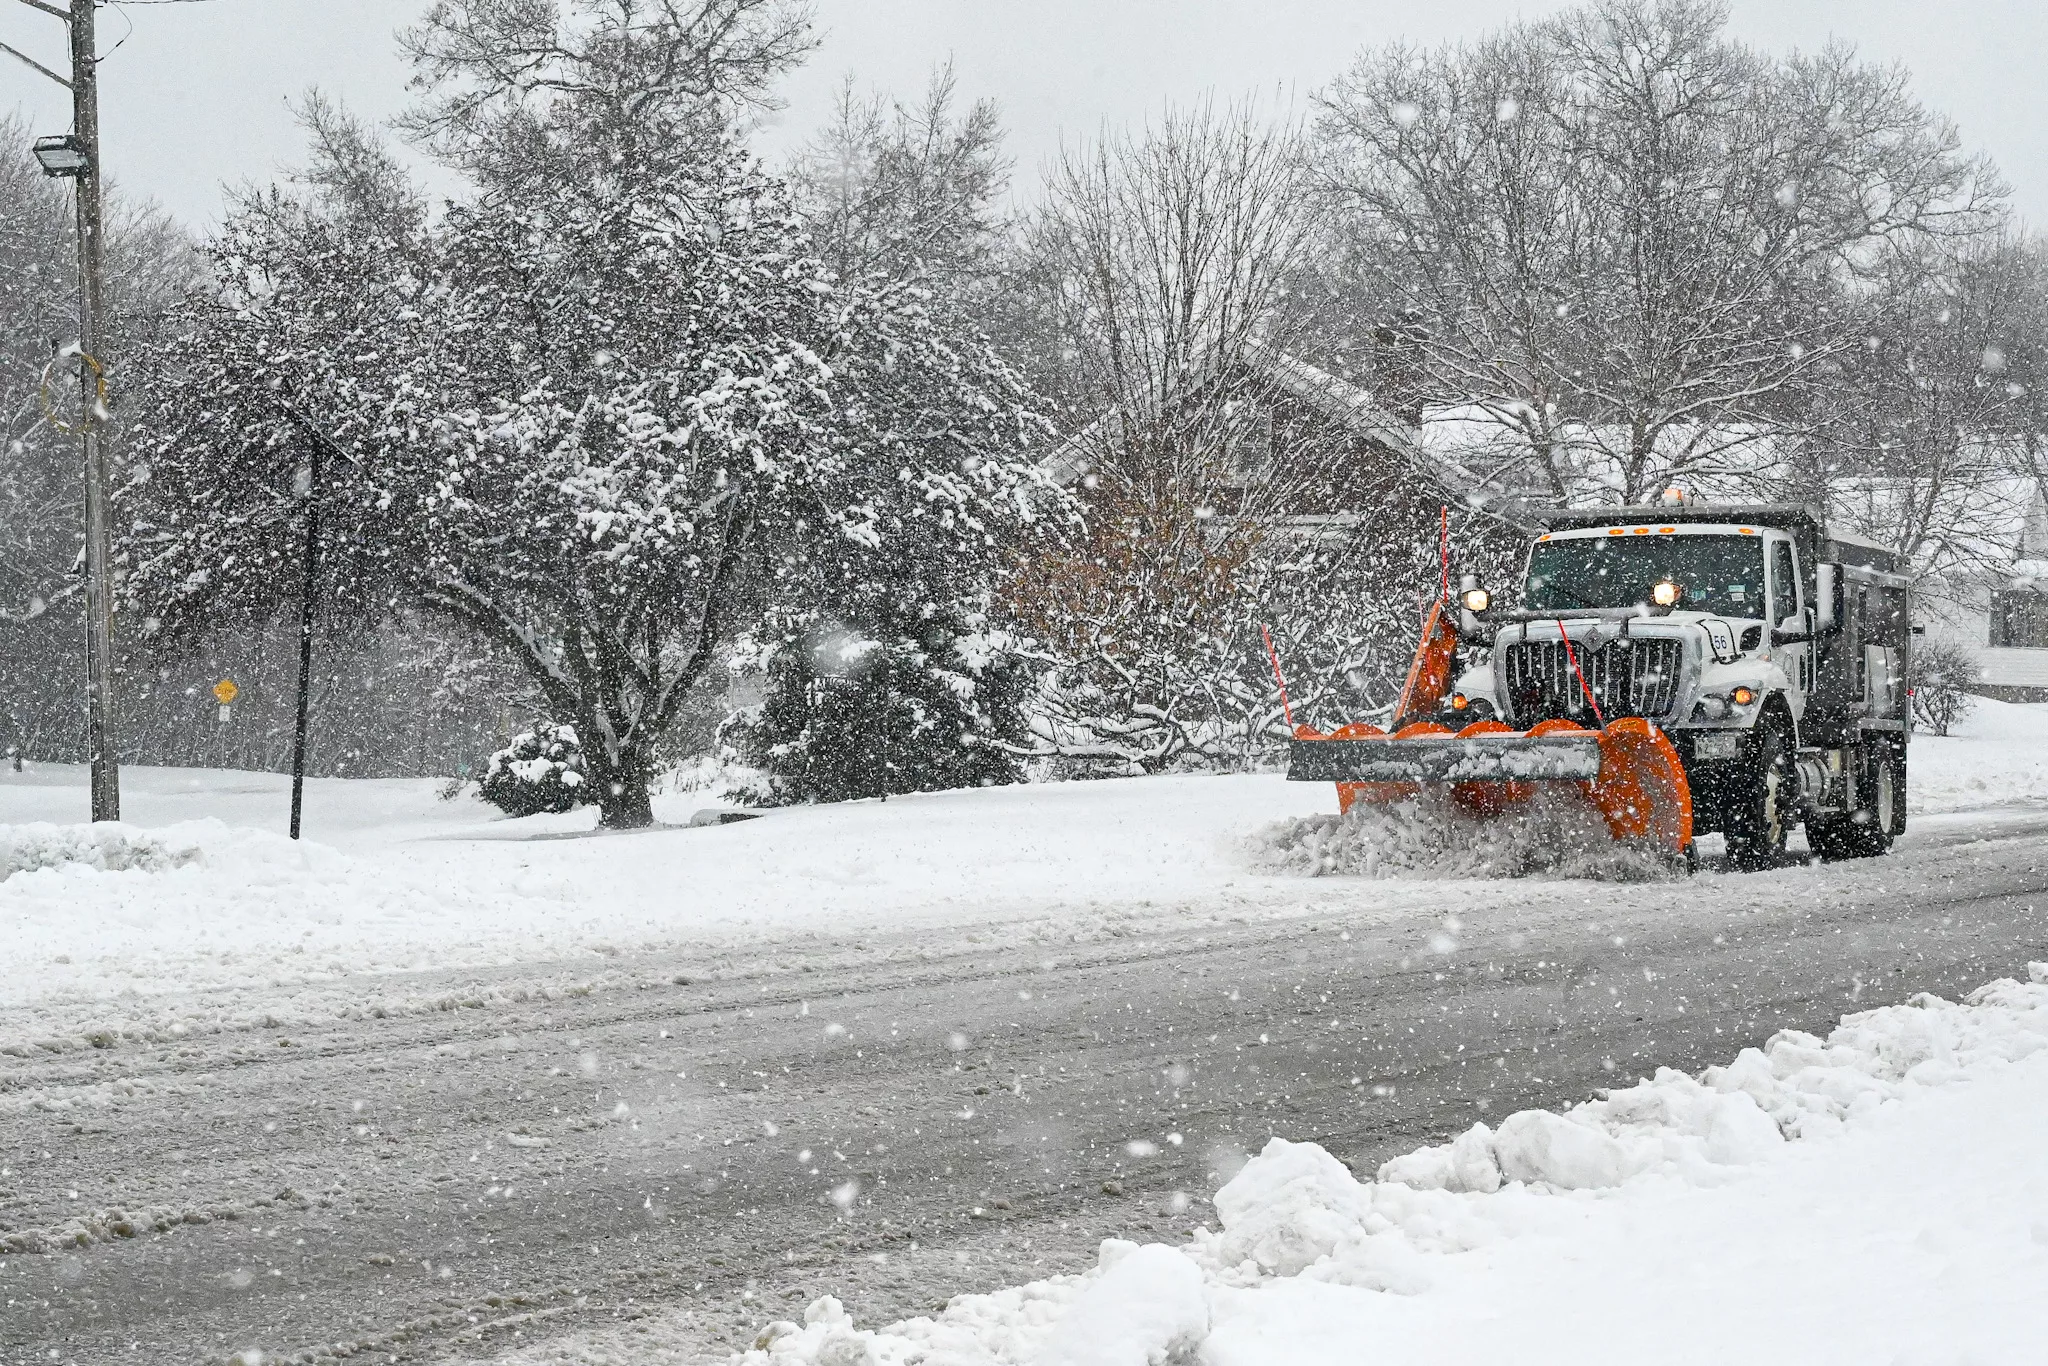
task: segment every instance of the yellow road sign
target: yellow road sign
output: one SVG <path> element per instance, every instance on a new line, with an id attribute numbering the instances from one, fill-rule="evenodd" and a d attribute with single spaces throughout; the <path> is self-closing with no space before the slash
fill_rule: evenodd
<path id="1" fill-rule="evenodd" d="M 214 696 L 223 707 L 232 704 L 240 692 L 237 686 L 232 680 L 222 679 L 212 690 Z"/>

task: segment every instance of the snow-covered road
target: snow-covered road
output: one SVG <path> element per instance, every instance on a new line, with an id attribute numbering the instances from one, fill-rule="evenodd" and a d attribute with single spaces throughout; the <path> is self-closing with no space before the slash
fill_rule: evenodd
<path id="1" fill-rule="evenodd" d="M 578 1360 L 691 1361 L 732 1349 L 827 1285 L 867 1324 L 927 1311 L 947 1296 L 1089 1265 L 1102 1236 L 1173 1239 L 1204 1219 L 1217 1174 L 1272 1134 L 1317 1140 L 1359 1168 L 1518 1107 L 1563 1105 L 1657 1065 L 1699 1068 L 1785 1027 L 1821 1028 L 1849 1010 L 1929 990 L 1952 995 L 2048 953 L 2048 815 L 1925 818 L 1891 859 L 1622 889 L 1581 883 L 1488 886 L 1316 881 L 1284 899 L 1120 906 L 1115 914 L 1012 921 L 1001 935 L 969 923 L 620 951 L 603 959 L 415 973 L 403 998 L 447 1007 L 241 1021 L 0 1057 L 0 1276 L 0 1363 L 136 1360 L 215 1363 L 253 1347 L 274 1361 L 354 1342 L 400 1362 L 523 1348 L 537 1362 L 573 1336 Z M 349 979 L 367 1002 L 391 987 Z"/>

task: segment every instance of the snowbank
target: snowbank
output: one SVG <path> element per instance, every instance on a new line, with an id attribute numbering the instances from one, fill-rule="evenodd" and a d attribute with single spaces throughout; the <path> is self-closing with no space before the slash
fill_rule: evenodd
<path id="1" fill-rule="evenodd" d="M 24 872 L 72 867 L 104 871 L 161 872 L 199 859 L 197 847 L 172 839 L 168 840 L 120 823 L 61 825 L 38 823 L 0 827 L 0 881 Z"/>
<path id="2" fill-rule="evenodd" d="M 1172 1363 L 1191 1362 L 1210 1329 L 1210 1316 L 1199 1268 L 1177 1250 L 1157 1243 L 1145 1246 L 1111 1238 L 1101 1245 L 1098 1275 L 1089 1281 L 1056 1323 L 1036 1358 L 1046 1366 L 1168 1366 Z"/>
<path id="3" fill-rule="evenodd" d="M 2037 1319 L 2040 1279 L 2048 1273 L 2048 1180 L 2037 1151 L 2048 1122 L 2048 964 L 2032 964 L 2029 983 L 1997 980 L 1957 1004 L 1931 997 L 1849 1017 L 1825 1039 L 1789 1030 L 1696 1078 L 1670 1070 L 1562 1113 L 1527 1111 L 1392 1161 L 1365 1183 L 1319 1146 L 1275 1138 L 1216 1194 L 1218 1223 L 1181 1249 L 1107 1242 L 1095 1270 L 952 1302 L 941 1315 L 863 1331 L 829 1298 L 815 1303 L 805 1326 L 775 1325 L 737 1366 L 905 1366 L 909 1363 L 1202 1363 L 1206 1366 L 1336 1366 L 1371 1357 L 1420 1365 L 1500 1359 L 1577 1366 L 1758 1360 L 1822 1363 L 2048 1361 Z"/>
<path id="4" fill-rule="evenodd" d="M 1107 1239 L 1100 1246 L 1097 1266 L 1085 1275 L 1057 1277 L 984 1295 L 956 1297 L 938 1318 L 920 1317 L 877 1332 L 857 1329 L 839 1301 L 828 1296 L 811 1303 L 802 1326 L 785 1321 L 768 1325 L 753 1349 L 734 1359 L 745 1366 L 910 1366 L 914 1363 L 1002 1363 L 1006 1366 L 1194 1366 L 1212 1325 L 1201 1269 L 1185 1252 L 1168 1246 Z"/>

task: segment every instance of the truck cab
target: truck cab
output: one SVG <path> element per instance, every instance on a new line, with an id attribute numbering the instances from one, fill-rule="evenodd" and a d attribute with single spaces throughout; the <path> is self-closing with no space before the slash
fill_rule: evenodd
<path id="1" fill-rule="evenodd" d="M 1468 581 L 1461 592 L 1459 671 L 1441 706 L 1446 724 L 1496 719 L 1519 731 L 1556 719 L 1596 728 L 1628 716 L 1650 721 L 1670 738 L 1686 770 L 1694 830 L 1722 832 L 1736 867 L 1766 866 L 1781 856 L 1791 826 L 1804 822 L 1811 847 L 1825 859 L 1882 853 L 1904 828 L 1905 755 L 1910 726 L 1904 680 L 1909 638 L 1906 580 L 1892 552 L 1829 527 L 1815 510 L 1797 505 L 1679 504 L 1541 512 L 1520 582 L 1507 594 Z"/>

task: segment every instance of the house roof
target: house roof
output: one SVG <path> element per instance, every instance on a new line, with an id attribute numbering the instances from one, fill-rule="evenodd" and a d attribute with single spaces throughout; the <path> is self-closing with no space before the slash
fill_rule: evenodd
<path id="1" fill-rule="evenodd" d="M 1355 436 L 1392 455 L 1411 470 L 1461 501 L 1473 501 L 1480 492 L 1481 480 L 1458 460 L 1424 449 L 1417 430 L 1383 407 L 1366 389 L 1254 338 L 1246 343 L 1245 358 L 1279 389 Z M 1040 461 L 1040 468 L 1061 484 L 1072 485 L 1086 476 L 1096 466 L 1090 451 L 1115 431 L 1118 415 L 1107 413 L 1069 436 Z"/>

